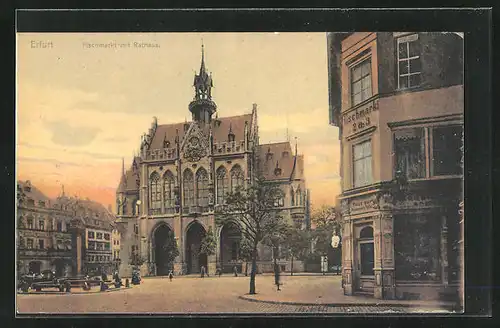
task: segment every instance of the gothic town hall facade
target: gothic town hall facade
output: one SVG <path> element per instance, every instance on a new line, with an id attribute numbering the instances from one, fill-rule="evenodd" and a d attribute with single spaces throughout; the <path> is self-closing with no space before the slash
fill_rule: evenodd
<path id="1" fill-rule="evenodd" d="M 306 226 L 305 217 L 307 210 L 307 194 L 304 175 L 304 157 L 293 150 L 289 142 L 259 144 L 259 137 L 257 117 L 257 105 L 253 104 L 252 113 L 218 118 L 216 104 L 212 98 L 211 92 L 213 85 L 212 77 L 207 73 L 202 49 L 202 58 L 199 74 L 195 74 L 194 82 L 195 96 L 188 106 L 193 121 L 160 125 L 155 117 L 148 132 L 141 137 L 140 153 L 134 157 L 130 167 L 122 169 L 122 175 L 117 191 L 117 221 L 122 234 L 121 261 L 120 270 L 122 275 L 130 275 L 132 268 L 130 259 L 139 257 L 144 260 L 140 267 L 142 275 L 166 275 L 172 268 L 177 275 L 199 273 L 201 266 L 205 266 L 212 275 L 218 266 L 225 272 L 232 272 L 235 266 L 239 271 L 243 270 L 238 248 L 241 235 L 238 225 L 226 226 L 216 226 L 214 210 L 219 204 L 223 204 L 227 193 L 240 185 L 247 186 L 255 175 L 261 173 L 269 183 L 279 184 L 283 196 L 275 204 L 287 220 Z M 199 254 L 200 242 L 210 229 L 213 233 L 217 243 L 216 254 L 209 256 Z M 165 240 L 174 236 L 180 254 L 173 263 L 165 263 Z M 262 245 L 259 250 L 258 271 L 271 271 L 272 251 Z M 279 260 L 282 269 L 290 270 L 285 258 Z M 300 262 L 294 264 L 294 268 L 301 270 Z"/>

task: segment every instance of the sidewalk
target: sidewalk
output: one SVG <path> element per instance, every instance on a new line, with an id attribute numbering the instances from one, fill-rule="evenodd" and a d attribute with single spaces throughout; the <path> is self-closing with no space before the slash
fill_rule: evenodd
<path id="1" fill-rule="evenodd" d="M 77 294 L 96 294 L 101 293 L 112 292 L 122 290 L 126 290 L 132 288 L 132 287 L 110 288 L 106 290 L 103 292 L 100 291 L 100 287 L 98 286 L 94 286 L 94 287 L 87 291 L 85 291 L 81 288 L 74 288 L 76 287 L 71 288 L 71 292 L 61 292 L 56 288 L 46 288 L 46 289 L 39 292 L 35 291 L 23 292 L 17 292 L 18 295 L 36 295 L 47 294 L 54 295 Z"/>
<path id="2" fill-rule="evenodd" d="M 303 286 L 298 282 L 282 277 L 281 281 L 283 284 L 280 291 L 276 291 L 276 286 L 268 283 L 264 285 L 257 282 L 257 295 L 252 295 L 246 294 L 238 298 L 252 302 L 259 302 L 273 304 L 283 304 L 305 306 L 321 305 L 334 307 L 347 306 L 371 306 L 412 307 L 422 309 L 422 311 L 449 311 L 453 309 L 455 304 L 451 302 L 445 302 L 418 300 L 382 300 L 367 296 L 350 296 L 344 295 L 340 277 L 329 277 L 326 279 L 332 279 L 331 287 L 325 288 L 323 284 L 322 288 L 315 288 L 311 285 Z"/>

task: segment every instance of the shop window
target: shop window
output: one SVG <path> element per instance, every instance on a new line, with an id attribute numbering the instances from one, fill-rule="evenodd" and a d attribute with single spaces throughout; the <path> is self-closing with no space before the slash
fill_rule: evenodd
<path id="1" fill-rule="evenodd" d="M 371 59 L 368 59 L 355 66 L 351 68 L 351 106 L 354 106 L 364 101 L 372 96 L 371 65 Z"/>
<path id="2" fill-rule="evenodd" d="M 400 215 L 395 217 L 394 223 L 395 239 L 395 269 L 396 279 L 407 281 L 440 281 L 440 243 L 441 221 L 439 217 L 419 215 Z"/>
<path id="3" fill-rule="evenodd" d="M 104 244 L 102 243 L 96 243 L 96 249 L 101 251 L 104 250 Z"/>
<path id="4" fill-rule="evenodd" d="M 396 159 L 396 171 L 400 171 L 405 176 L 409 179 L 424 178 L 425 176 L 425 145 L 424 132 L 423 128 L 414 128 L 410 129 L 401 130 L 394 132 L 394 147 Z"/>
<path id="5" fill-rule="evenodd" d="M 397 39 L 398 55 L 398 88 L 403 89 L 417 86 L 421 84 L 421 70 L 420 47 L 418 39 L 418 34 L 414 34 L 406 36 Z"/>
<path id="6" fill-rule="evenodd" d="M 90 239 L 94 239 L 95 235 L 93 231 L 88 231 L 88 238 Z"/>
<path id="7" fill-rule="evenodd" d="M 99 232 L 97 232 L 96 235 L 96 239 L 103 239 L 103 234 Z"/>
<path id="8" fill-rule="evenodd" d="M 95 250 L 96 248 L 96 242 L 92 241 L 89 241 L 88 244 L 88 249 L 91 250 Z"/>
<path id="9" fill-rule="evenodd" d="M 104 244 L 105 248 L 104 246 L 105 250 L 110 250 L 111 247 L 109 242 L 108 242 Z"/>
<path id="10" fill-rule="evenodd" d="M 461 149 L 462 147 L 462 136 L 463 128 L 460 126 L 448 126 L 444 127 L 437 127 L 432 129 L 433 143 L 433 176 L 448 175 L 461 175 L 462 173 L 461 163 L 462 153 Z"/>
<path id="11" fill-rule="evenodd" d="M 353 184 L 355 188 L 371 184 L 372 182 L 372 152 L 371 139 L 353 146 Z"/>
<path id="12" fill-rule="evenodd" d="M 104 235 L 104 239 L 106 240 L 110 240 L 110 234 L 109 233 L 105 233 Z"/>

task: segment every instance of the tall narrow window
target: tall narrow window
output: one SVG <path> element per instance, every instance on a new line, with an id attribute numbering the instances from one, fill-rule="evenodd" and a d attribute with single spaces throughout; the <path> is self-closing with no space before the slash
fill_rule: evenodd
<path id="1" fill-rule="evenodd" d="M 45 230 L 45 223 L 43 219 L 39 220 L 39 230 Z"/>
<path id="2" fill-rule="evenodd" d="M 27 222 L 28 229 L 33 229 L 33 218 L 29 218 L 28 217 Z"/>
<path id="3" fill-rule="evenodd" d="M 216 173 L 217 177 L 217 204 L 224 204 L 226 194 L 228 191 L 229 182 L 228 180 L 228 176 L 227 172 L 225 168 L 221 166 L 221 167 L 218 168 Z"/>
<path id="4" fill-rule="evenodd" d="M 394 132 L 394 136 L 396 163 L 396 172 L 399 171 L 409 179 L 424 178 L 425 176 L 425 148 L 423 128 L 415 128 L 411 129 L 407 129 Z"/>
<path id="5" fill-rule="evenodd" d="M 164 195 L 165 209 L 166 213 L 174 213 L 175 204 L 175 200 L 174 189 L 175 183 L 174 176 L 171 171 L 167 171 L 164 176 Z"/>
<path id="6" fill-rule="evenodd" d="M 235 165 L 231 170 L 231 190 L 234 192 L 237 188 L 239 186 L 243 186 L 244 179 L 243 174 L 243 172 L 240 166 L 239 165 Z"/>
<path id="7" fill-rule="evenodd" d="M 291 206 L 295 206 L 295 195 L 293 189 L 293 187 L 291 187 L 290 190 L 290 194 Z"/>
<path id="8" fill-rule="evenodd" d="M 32 249 L 33 247 L 33 239 L 29 238 L 27 240 L 27 247 L 28 249 Z"/>
<path id="9" fill-rule="evenodd" d="M 208 192 L 209 194 L 208 185 L 208 175 L 205 169 L 201 168 L 197 171 L 196 175 L 197 195 L 197 199 L 198 205 L 205 209 L 208 205 Z"/>
<path id="10" fill-rule="evenodd" d="M 368 59 L 355 66 L 351 68 L 351 106 L 354 106 L 359 103 L 371 97 L 372 96 L 371 65 L 371 59 Z"/>
<path id="11" fill-rule="evenodd" d="M 151 213 L 154 214 L 159 214 L 159 210 L 161 209 L 161 191 L 160 176 L 155 172 L 151 174 L 150 179 L 150 205 Z"/>
<path id="12" fill-rule="evenodd" d="M 284 193 L 280 190 L 276 190 L 274 196 L 274 207 L 283 207 L 284 205 Z"/>
<path id="13" fill-rule="evenodd" d="M 186 207 L 193 206 L 194 204 L 194 180 L 192 171 L 188 169 L 184 171 L 183 178 L 183 191 L 184 195 L 183 199 L 185 208 Z"/>
<path id="14" fill-rule="evenodd" d="M 421 69 L 420 46 L 418 39 L 418 34 L 413 34 L 397 39 L 398 55 L 398 84 L 399 88 L 408 88 L 417 86 L 421 84 Z"/>
<path id="15" fill-rule="evenodd" d="M 303 205 L 302 202 L 302 193 L 300 187 L 299 187 L 296 193 L 296 200 L 295 202 L 296 206 L 300 206 Z"/>
<path id="16" fill-rule="evenodd" d="M 372 182 L 372 159 L 371 144 L 371 140 L 369 140 L 359 144 L 353 146 L 353 183 L 355 188 L 371 184 Z"/>
<path id="17" fill-rule="evenodd" d="M 462 175 L 462 170 L 461 163 L 462 153 L 461 149 L 462 145 L 462 126 L 448 126 L 446 127 L 433 128 L 432 132 L 433 138 L 433 175 Z"/>

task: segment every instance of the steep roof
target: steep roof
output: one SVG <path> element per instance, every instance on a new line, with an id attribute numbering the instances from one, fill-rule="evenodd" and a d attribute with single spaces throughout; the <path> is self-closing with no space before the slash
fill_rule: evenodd
<path id="1" fill-rule="evenodd" d="M 244 139 L 245 122 L 248 122 L 248 126 L 249 132 L 252 125 L 252 114 L 245 114 L 241 115 L 219 118 L 215 118 L 211 121 L 210 125 L 206 125 L 202 127 L 205 134 L 208 136 L 210 127 L 211 125 L 215 144 L 216 142 L 224 142 L 228 140 L 228 134 L 230 129 L 235 136 L 235 140 L 239 141 Z M 161 125 L 158 125 L 152 141 L 151 142 L 150 149 L 163 149 L 164 140 L 170 142 L 170 148 L 174 148 L 176 135 L 178 134 L 180 143 L 181 143 L 186 133 L 184 126 L 186 124 L 192 124 L 192 122 L 185 122 L 181 123 L 177 123 Z"/>
<path id="2" fill-rule="evenodd" d="M 287 179 L 291 177 L 294 167 L 295 157 L 292 153 L 290 142 L 281 142 L 279 143 L 259 144 L 258 154 L 259 158 L 259 169 L 263 176 L 266 180 L 283 179 Z M 281 170 L 281 174 L 277 175 L 275 173 L 277 167 Z"/>
<path id="3" fill-rule="evenodd" d="M 34 200 L 35 202 L 42 201 L 49 202 L 52 200 L 48 197 L 44 193 L 34 186 L 33 186 L 29 180 L 26 181 L 18 181 L 18 191 L 25 195 L 23 196 L 25 197 Z"/>

